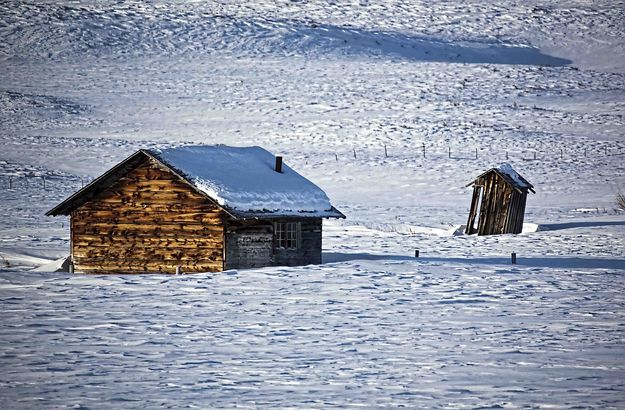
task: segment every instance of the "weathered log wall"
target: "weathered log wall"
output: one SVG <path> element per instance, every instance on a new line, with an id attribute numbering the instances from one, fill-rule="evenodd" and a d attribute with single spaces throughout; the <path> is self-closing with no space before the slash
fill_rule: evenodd
<path id="1" fill-rule="evenodd" d="M 178 265 L 186 272 L 219 271 L 223 270 L 224 231 L 223 226 L 224 212 L 210 200 L 195 192 L 168 169 L 151 160 L 146 160 L 143 164 L 131 171 L 114 185 L 94 199 L 75 210 L 71 215 L 72 257 L 77 272 L 121 272 L 125 273 L 154 272 L 174 273 Z"/>
<path id="2" fill-rule="evenodd" d="M 321 263 L 322 218 L 292 218 L 272 221 L 268 220 L 228 220 L 226 228 L 226 269 L 239 269 L 269 266 L 296 266 Z M 298 222 L 300 226 L 299 246 L 295 249 L 283 249 L 276 246 L 274 234 L 274 227 L 276 222 Z"/>
<path id="3" fill-rule="evenodd" d="M 263 220 L 228 220 L 225 233 L 226 241 L 226 258 L 225 269 L 241 269 L 263 267 L 273 265 L 273 225 L 271 221 Z"/>

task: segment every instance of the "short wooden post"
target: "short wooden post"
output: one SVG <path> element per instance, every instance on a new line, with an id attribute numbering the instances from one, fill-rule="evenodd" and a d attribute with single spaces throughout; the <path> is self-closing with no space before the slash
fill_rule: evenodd
<path id="1" fill-rule="evenodd" d="M 511 262 L 512 264 L 516 264 L 517 262 L 517 256 L 515 252 L 512 252 L 511 255 Z"/>
<path id="2" fill-rule="evenodd" d="M 449 146 L 448 149 L 448 158 L 451 159 L 451 146 Z"/>
<path id="3" fill-rule="evenodd" d="M 560 159 L 563 159 L 563 151 L 564 150 L 560 149 Z"/>
<path id="4" fill-rule="evenodd" d="M 506 160 L 510 159 L 509 158 L 509 155 L 507 150 L 506 152 Z"/>
<path id="5" fill-rule="evenodd" d="M 422 143 L 423 157 L 424 158 L 426 158 L 426 150 L 425 143 Z"/>
<path id="6" fill-rule="evenodd" d="M 43 188 L 45 191 L 46 187 L 46 181 L 45 176 L 42 176 L 43 184 Z"/>
<path id="7" fill-rule="evenodd" d="M 335 153 L 335 159 L 337 163 L 338 161 L 338 154 Z"/>
<path id="8" fill-rule="evenodd" d="M 385 143 L 384 148 L 385 157 L 388 157 L 387 148 L 386 144 Z"/>
<path id="9" fill-rule="evenodd" d="M 72 261 L 70 261 L 68 268 L 68 272 L 71 274 L 73 274 L 75 270 L 74 265 Z"/>
<path id="10" fill-rule="evenodd" d="M 584 157 L 587 157 L 587 150 L 585 147 L 584 152 Z"/>
<path id="11" fill-rule="evenodd" d="M 353 148 L 353 154 L 355 160 L 357 158 L 355 148 Z"/>
<path id="12" fill-rule="evenodd" d="M 9 177 L 9 189 L 12 189 L 12 177 Z"/>
<path id="13" fill-rule="evenodd" d="M 181 275 L 182 273 L 182 271 L 181 266 L 176 266 L 176 275 Z"/>
<path id="14" fill-rule="evenodd" d="M 478 150 L 476 147 L 475 152 L 475 159 L 478 159 Z"/>
<path id="15" fill-rule="evenodd" d="M 84 180 L 81 176 L 81 187 L 84 187 Z"/>
<path id="16" fill-rule="evenodd" d="M 417 250 L 419 249 L 415 250 L 415 258 L 418 258 L 419 256 L 419 250 Z"/>

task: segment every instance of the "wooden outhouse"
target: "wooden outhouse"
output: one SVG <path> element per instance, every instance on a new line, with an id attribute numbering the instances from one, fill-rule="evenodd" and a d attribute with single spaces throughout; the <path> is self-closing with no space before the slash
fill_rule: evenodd
<path id="1" fill-rule="evenodd" d="M 473 195 L 466 230 L 467 234 L 489 235 L 493 234 L 518 233 L 522 232 L 527 195 L 528 191 L 535 193 L 532 185 L 508 164 L 503 164 L 497 168 L 492 168 L 479 176 L 466 187 L 473 185 Z M 477 219 L 477 228 L 474 227 Z"/>
<path id="2" fill-rule="evenodd" d="M 48 212 L 47 215 L 69 215 L 71 234 L 71 261 L 76 272 L 94 273 L 201 272 L 280 265 L 294 266 L 321 263 L 322 218 L 344 218 L 343 214 L 331 205 L 327 196 L 320 188 L 282 163 L 282 159 L 259 147 L 185 146 L 161 150 L 139 150 Z"/>

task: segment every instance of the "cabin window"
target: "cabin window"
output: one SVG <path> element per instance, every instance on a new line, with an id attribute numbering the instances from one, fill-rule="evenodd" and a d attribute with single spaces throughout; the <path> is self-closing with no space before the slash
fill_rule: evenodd
<path id="1" fill-rule="evenodd" d="M 300 222 L 275 222 L 275 240 L 277 248 L 290 249 L 296 249 L 299 247 L 300 229 Z"/>

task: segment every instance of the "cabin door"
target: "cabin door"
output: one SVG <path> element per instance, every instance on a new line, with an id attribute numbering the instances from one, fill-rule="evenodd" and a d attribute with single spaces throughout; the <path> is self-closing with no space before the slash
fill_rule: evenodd
<path id="1" fill-rule="evenodd" d="M 470 235 L 478 232 L 478 229 L 475 229 L 475 223 L 477 219 L 478 227 L 479 227 L 479 217 L 481 209 L 483 196 L 482 194 L 483 192 L 482 186 L 475 185 L 473 195 L 469 216 L 465 233 Z"/>

